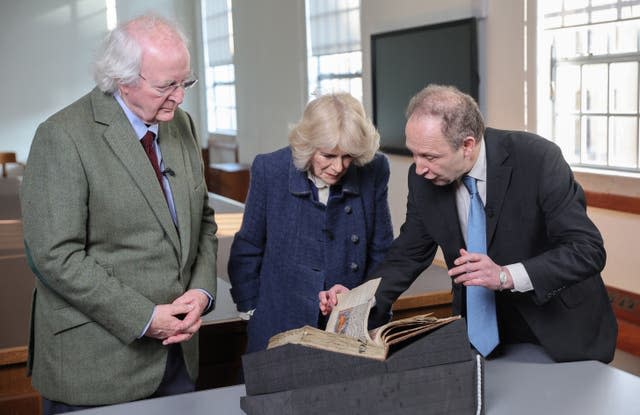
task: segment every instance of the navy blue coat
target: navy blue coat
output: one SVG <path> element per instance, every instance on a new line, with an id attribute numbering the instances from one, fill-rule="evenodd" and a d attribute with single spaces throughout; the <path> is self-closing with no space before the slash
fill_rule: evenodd
<path id="1" fill-rule="evenodd" d="M 315 200 L 307 174 L 296 169 L 293 164 L 290 148 L 286 147 L 270 154 L 258 155 L 252 164 L 250 187 L 241 229 L 235 236 L 231 249 L 228 270 L 232 286 L 231 293 L 239 311 L 256 309 L 248 325 L 248 352 L 265 349 L 270 337 L 280 332 L 306 325 L 317 326 L 319 319 L 318 292 L 339 283 L 349 288 L 357 287 L 382 259 L 393 239 L 393 233 L 387 198 L 388 190 L 389 166 L 385 155 L 377 154 L 372 162 L 362 167 L 351 164 L 341 183 L 341 192 L 332 191 L 326 207 Z"/>

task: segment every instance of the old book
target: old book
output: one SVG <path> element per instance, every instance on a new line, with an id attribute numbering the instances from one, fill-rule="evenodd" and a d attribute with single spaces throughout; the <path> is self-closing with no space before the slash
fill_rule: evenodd
<path id="1" fill-rule="evenodd" d="M 366 330 L 370 310 L 375 304 L 375 292 L 380 282 L 379 278 L 367 282 L 346 293 L 338 294 L 338 303 L 331 312 L 326 330 L 321 330 L 310 326 L 306 326 L 281 333 L 272 337 L 269 342 L 268 349 L 288 344 L 296 344 L 319 349 L 378 360 L 385 360 L 389 351 L 389 347 L 413 337 L 433 330 L 460 318 L 460 316 L 438 318 L 430 314 L 424 314 L 398 320 L 392 321 L 371 331 Z"/>
<path id="2" fill-rule="evenodd" d="M 306 388 L 329 384 L 347 382 L 366 377 L 383 377 L 390 373 L 440 366 L 447 366 L 452 363 L 473 360 L 473 355 L 468 341 L 465 321 L 461 318 L 437 329 L 423 336 L 416 336 L 392 347 L 385 360 L 378 360 L 318 349 L 297 344 L 288 344 L 266 350 L 242 355 L 245 385 L 248 395 L 258 395 L 294 389 Z"/>

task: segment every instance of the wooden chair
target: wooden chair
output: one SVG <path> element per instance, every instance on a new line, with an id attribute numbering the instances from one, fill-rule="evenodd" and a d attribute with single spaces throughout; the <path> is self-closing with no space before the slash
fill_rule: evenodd
<path id="1" fill-rule="evenodd" d="M 2 177 L 5 178 L 7 177 L 7 164 L 12 163 L 17 164 L 21 164 L 23 163 L 18 163 L 16 159 L 16 153 L 14 152 L 0 152 L 0 164 L 2 164 Z"/>

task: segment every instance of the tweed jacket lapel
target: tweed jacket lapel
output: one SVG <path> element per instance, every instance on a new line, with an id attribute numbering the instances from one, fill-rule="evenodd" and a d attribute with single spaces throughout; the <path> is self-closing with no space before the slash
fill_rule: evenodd
<path id="1" fill-rule="evenodd" d="M 191 210 L 189 194 L 190 185 L 187 179 L 189 175 L 185 167 L 190 164 L 184 159 L 185 155 L 182 146 L 182 142 L 179 138 L 177 133 L 171 124 L 163 123 L 159 125 L 159 143 L 161 150 L 165 168 L 170 168 L 176 174 L 168 176 L 173 196 L 174 204 L 178 221 L 178 229 L 181 242 L 181 256 L 183 262 L 189 257 L 188 253 L 191 230 Z"/>
<path id="2" fill-rule="evenodd" d="M 505 143 L 497 138 L 490 129 L 487 129 L 484 136 L 486 148 L 487 166 L 487 197 L 486 204 L 487 248 L 490 248 L 507 190 L 511 179 L 512 171 L 512 166 L 504 165 L 509 156 Z"/>
<path id="3" fill-rule="evenodd" d="M 104 94 L 96 88 L 92 91 L 91 98 L 94 111 L 95 122 L 107 125 L 104 135 L 106 141 L 132 178 L 149 204 L 150 208 L 169 236 L 177 251 L 180 252 L 180 241 L 165 199 L 158 182 L 154 171 L 130 124 L 116 100 L 110 95 Z M 117 186 L 117 182 L 112 185 Z"/>

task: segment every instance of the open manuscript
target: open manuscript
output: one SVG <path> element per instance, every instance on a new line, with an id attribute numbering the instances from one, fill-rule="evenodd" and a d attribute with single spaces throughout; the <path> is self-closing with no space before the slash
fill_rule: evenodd
<path id="1" fill-rule="evenodd" d="M 370 310 L 375 304 L 375 293 L 380 282 L 380 278 L 376 278 L 363 284 L 346 293 L 338 294 L 338 304 L 333 308 L 325 331 L 309 326 L 305 326 L 278 334 L 272 337 L 269 342 L 268 348 L 289 344 L 297 344 L 320 349 L 379 360 L 386 360 L 390 346 L 410 338 L 437 328 L 460 318 L 460 316 L 438 318 L 429 313 L 393 321 L 370 331 L 366 330 Z"/>

